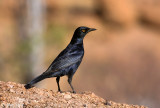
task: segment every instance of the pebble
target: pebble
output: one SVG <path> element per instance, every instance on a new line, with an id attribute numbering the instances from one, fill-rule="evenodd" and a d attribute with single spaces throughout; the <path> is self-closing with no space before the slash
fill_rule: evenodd
<path id="1" fill-rule="evenodd" d="M 67 99 L 68 100 L 72 98 L 71 95 L 67 94 L 65 96 L 64 94 L 64 99 Z"/>

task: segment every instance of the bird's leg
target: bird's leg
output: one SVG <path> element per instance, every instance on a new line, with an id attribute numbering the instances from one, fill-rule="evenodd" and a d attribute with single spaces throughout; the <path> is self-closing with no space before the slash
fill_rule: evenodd
<path id="1" fill-rule="evenodd" d="M 68 82 L 70 85 L 72 89 L 73 93 L 77 93 L 74 91 L 74 89 L 71 82 L 72 82 L 72 76 L 68 76 Z"/>
<path id="2" fill-rule="evenodd" d="M 60 77 L 57 77 L 56 80 L 58 87 L 58 91 L 61 92 L 62 92 L 60 88 L 59 83 Z"/>

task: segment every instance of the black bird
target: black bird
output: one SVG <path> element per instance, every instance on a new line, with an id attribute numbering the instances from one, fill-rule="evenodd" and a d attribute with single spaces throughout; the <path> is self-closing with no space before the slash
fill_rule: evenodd
<path id="1" fill-rule="evenodd" d="M 33 87 L 34 84 L 46 78 L 57 77 L 56 79 L 58 87 L 58 91 L 61 92 L 60 86 L 59 83 L 60 77 L 67 75 L 68 77 L 68 82 L 70 85 L 73 91 L 73 93 L 75 93 L 74 89 L 71 83 L 72 82 L 72 78 L 73 76 L 80 64 L 84 55 L 84 53 L 83 40 L 86 34 L 97 29 L 92 28 L 88 28 L 88 27 L 81 26 L 76 29 L 72 38 L 69 44 L 55 59 L 51 64 L 47 70 L 39 76 L 32 80 L 32 81 L 25 85 L 25 88 L 28 89 L 32 87 Z"/>

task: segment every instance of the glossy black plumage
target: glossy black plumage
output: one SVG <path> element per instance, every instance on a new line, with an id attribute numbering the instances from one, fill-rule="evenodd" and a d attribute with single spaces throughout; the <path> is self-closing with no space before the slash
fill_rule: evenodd
<path id="1" fill-rule="evenodd" d="M 57 77 L 56 79 L 58 87 L 58 91 L 62 92 L 61 91 L 59 84 L 60 77 L 66 75 L 68 76 L 68 82 L 70 85 L 73 91 L 74 92 L 75 92 L 73 87 L 71 83 L 72 82 L 72 78 L 73 76 L 80 64 L 84 55 L 83 40 L 85 36 L 88 32 L 96 30 L 97 29 L 85 27 L 78 27 L 75 31 L 70 43 L 69 44 L 55 59 L 51 64 L 47 70 L 39 76 L 32 80 L 32 81 L 25 85 L 26 90 L 27 89 L 31 88 L 34 84 L 46 78 Z"/>

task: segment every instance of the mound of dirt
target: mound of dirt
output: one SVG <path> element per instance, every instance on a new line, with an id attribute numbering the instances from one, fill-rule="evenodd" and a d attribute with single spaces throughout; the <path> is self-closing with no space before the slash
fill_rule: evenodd
<path id="1" fill-rule="evenodd" d="M 95 95 L 94 93 L 90 92 L 86 92 L 79 94 L 74 94 L 69 92 L 65 92 L 61 93 L 43 89 L 35 88 L 35 87 L 28 90 L 25 89 L 23 84 L 19 84 L 12 82 L 4 82 L 0 81 L 0 106 L 1 108 L 8 107 L 13 108 L 17 108 L 28 107 L 26 108 L 35 107 L 33 108 L 46 107 L 48 108 L 53 107 L 63 107 L 67 108 L 74 107 L 90 107 L 88 108 L 95 107 L 99 107 L 104 108 L 102 107 L 109 108 L 147 108 L 143 106 L 134 105 L 130 105 L 117 103 L 111 101 L 107 101 Z"/>

